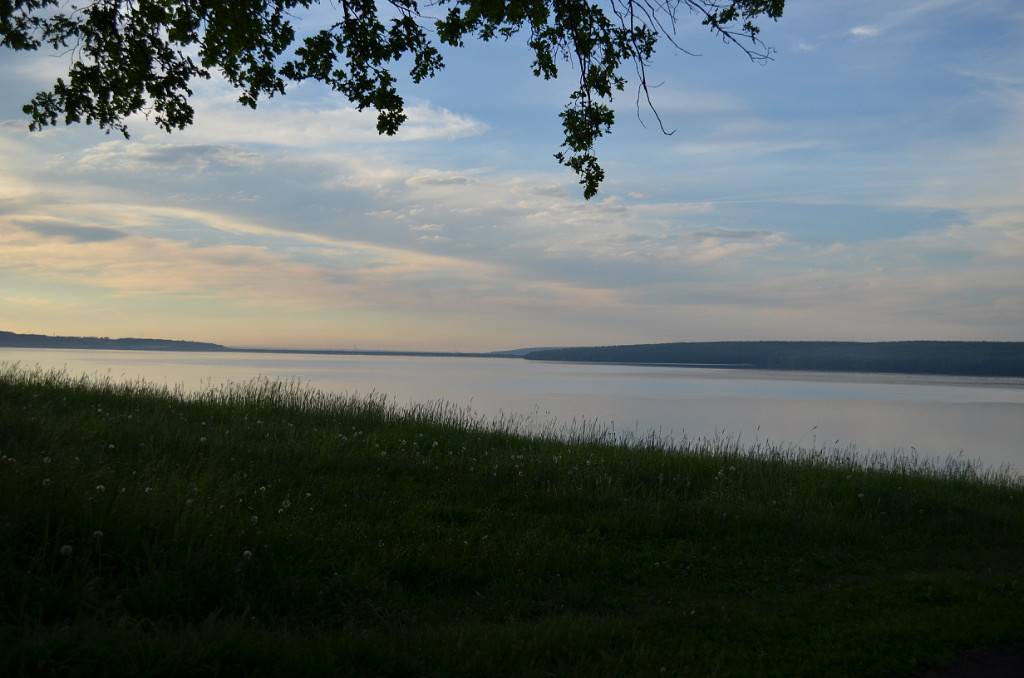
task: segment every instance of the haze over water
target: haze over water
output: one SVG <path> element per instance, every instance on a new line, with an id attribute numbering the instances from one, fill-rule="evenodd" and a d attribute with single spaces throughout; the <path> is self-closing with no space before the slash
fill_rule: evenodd
<path id="1" fill-rule="evenodd" d="M 108 375 L 117 380 L 142 378 L 157 384 L 178 385 L 190 391 L 229 382 L 242 382 L 261 376 L 277 379 L 298 379 L 314 388 L 336 393 L 383 394 L 398 405 L 443 401 L 471 410 L 482 419 L 514 418 L 532 431 L 557 430 L 573 425 L 643 437 L 651 433 L 668 440 L 727 437 L 746 447 L 767 443 L 811 449 L 855 447 L 859 452 L 899 452 L 942 460 L 959 455 L 995 469 L 1007 464 L 1024 471 L 1024 379 L 743 370 L 543 362 L 507 359 L 388 356 L 72 350 L 0 348 L 0 362 L 19 363 L 24 367 L 66 368 L 70 374 Z"/>

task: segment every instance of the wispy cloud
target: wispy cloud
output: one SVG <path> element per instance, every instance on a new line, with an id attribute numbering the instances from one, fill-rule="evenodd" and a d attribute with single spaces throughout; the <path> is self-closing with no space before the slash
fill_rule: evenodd
<path id="1" fill-rule="evenodd" d="M 210 144 L 159 143 L 155 142 L 142 143 L 119 140 L 97 144 L 86 151 L 75 161 L 75 168 L 86 171 L 106 171 L 129 172 L 163 171 L 200 173 L 215 165 L 230 169 L 259 164 L 263 156 L 257 153 L 230 146 Z"/>
<path id="2" fill-rule="evenodd" d="M 856 26 L 850 29 L 850 34 L 856 37 L 875 37 L 882 34 L 886 30 L 878 26 L 868 26 Z"/>
<path id="3" fill-rule="evenodd" d="M 361 112 L 335 96 L 315 103 L 296 103 L 291 100 L 276 99 L 265 102 L 255 111 L 240 106 L 233 100 L 216 103 L 198 103 L 196 117 L 201 123 L 178 134 L 188 144 L 264 144 L 292 148 L 324 149 L 355 142 L 389 142 L 394 143 L 454 139 L 482 134 L 488 127 L 481 122 L 443 107 L 436 107 L 426 103 L 408 106 L 405 111 L 408 118 L 394 137 L 381 137 L 376 128 L 376 114 L 370 110 Z M 160 136 L 151 132 L 151 124 L 141 117 L 131 120 L 133 129 L 150 139 Z"/>
<path id="4" fill-rule="evenodd" d="M 119 230 L 112 228 L 93 226 L 84 226 L 74 223 L 60 220 L 48 219 L 39 220 L 14 218 L 10 222 L 23 229 L 48 238 L 56 238 L 76 243 L 99 242 L 107 242 L 127 237 L 125 233 Z"/>
<path id="5" fill-rule="evenodd" d="M 858 25 L 849 30 L 854 37 L 873 38 L 897 29 L 912 27 L 916 29 L 927 26 L 930 21 L 934 21 L 935 15 L 941 15 L 949 9 L 955 12 L 976 11 L 980 8 L 977 3 L 970 9 L 966 8 L 963 3 L 956 0 L 928 0 L 921 2 L 905 3 L 898 5 L 887 3 L 883 5 L 868 8 L 877 18 L 877 22 L 867 25 Z"/>

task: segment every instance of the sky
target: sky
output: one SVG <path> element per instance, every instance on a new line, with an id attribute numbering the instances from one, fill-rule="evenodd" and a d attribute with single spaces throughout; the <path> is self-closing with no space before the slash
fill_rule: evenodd
<path id="1" fill-rule="evenodd" d="M 758 65 L 683 14 L 676 39 L 693 57 L 662 43 L 649 72 L 657 112 L 673 135 L 662 134 L 650 109 L 637 107 L 635 81 L 615 99 L 616 127 L 596 148 L 607 175 L 598 197 L 586 202 L 574 174 L 557 164 L 561 110 L 578 76 L 567 63 L 555 82 L 534 78 L 524 41 L 473 43 L 443 51 L 448 67 L 432 80 L 402 87 L 410 119 L 393 139 L 376 135 L 374 111 L 358 112 L 340 95 L 307 82 L 250 110 L 222 80 L 195 83 L 195 125 L 169 135 L 141 117 L 130 120 L 130 140 L 82 125 L 29 132 L 21 106 L 68 68 L 68 56 L 0 50 L 0 330 L 57 335 L 185 339 L 248 347 L 486 351 L 527 347 L 728 340 L 1024 340 L 1024 4 L 1017 0 L 789 0 L 781 21 L 763 24 L 762 39 L 776 50 L 770 63 Z"/>

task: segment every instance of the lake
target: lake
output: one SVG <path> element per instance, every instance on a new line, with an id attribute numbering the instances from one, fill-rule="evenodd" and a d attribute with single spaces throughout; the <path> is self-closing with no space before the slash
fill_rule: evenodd
<path id="1" fill-rule="evenodd" d="M 901 451 L 939 460 L 958 455 L 996 469 L 1006 464 L 1024 471 L 1024 379 L 745 370 L 547 362 L 505 358 L 279 354 L 263 353 L 131 351 L 0 348 L 0 362 L 19 363 L 24 367 L 65 368 L 72 374 L 108 375 L 117 380 L 142 378 L 156 384 L 179 385 L 191 391 L 231 381 L 242 382 L 260 376 L 299 380 L 324 391 L 351 394 L 383 394 L 398 405 L 442 401 L 469 408 L 483 419 L 513 418 L 534 432 L 580 425 L 642 436 L 652 432 L 666 440 L 727 437 L 748 447 L 768 443 L 807 448 L 855 447 L 860 453 Z"/>

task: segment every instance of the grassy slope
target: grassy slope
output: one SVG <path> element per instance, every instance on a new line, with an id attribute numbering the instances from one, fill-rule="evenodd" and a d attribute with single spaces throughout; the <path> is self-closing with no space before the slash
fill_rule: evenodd
<path id="1" fill-rule="evenodd" d="M 402 412 L 380 401 L 338 399 L 281 383 L 255 382 L 186 399 L 137 384 L 98 384 L 0 369 L 0 675 L 489 675 L 891 676 L 944 659 L 958 646 L 1024 638 L 1024 487 L 1010 474 L 979 476 L 968 464 L 940 473 L 906 459 L 876 458 L 871 469 L 841 454 L 740 451 L 726 443 L 705 443 L 692 450 L 666 450 L 656 444 L 622 447 L 582 434 L 565 441 L 480 426 L 458 411 L 439 407 Z"/>

